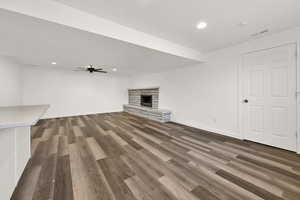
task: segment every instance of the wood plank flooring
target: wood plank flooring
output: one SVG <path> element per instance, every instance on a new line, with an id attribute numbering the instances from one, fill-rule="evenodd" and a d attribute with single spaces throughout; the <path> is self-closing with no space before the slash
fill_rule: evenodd
<path id="1" fill-rule="evenodd" d="M 42 120 L 32 129 L 32 156 L 11 199 L 16 200 L 171 200 L 259 200 L 263 199 L 272 200 L 300 200 L 300 157 L 294 153 L 250 142 L 242 141 L 173 123 L 161 123 L 141 118 L 125 113 L 109 113 L 104 114 Z"/>

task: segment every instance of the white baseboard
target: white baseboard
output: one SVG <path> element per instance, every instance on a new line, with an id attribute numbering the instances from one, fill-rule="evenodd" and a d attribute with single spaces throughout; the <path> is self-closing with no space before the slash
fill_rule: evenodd
<path id="1" fill-rule="evenodd" d="M 231 131 L 218 129 L 214 128 L 204 127 L 199 127 L 199 129 L 205 130 L 211 132 L 217 133 L 218 134 L 227 136 L 235 138 L 242 140 L 244 139 L 237 133 Z"/>
<path id="2" fill-rule="evenodd" d="M 223 129 L 224 130 L 220 129 L 214 128 L 203 125 L 196 124 L 198 125 L 191 123 L 183 122 L 173 121 L 176 123 L 182 124 L 188 126 L 199 129 L 206 131 L 211 132 L 222 135 L 227 136 L 238 139 L 243 140 L 243 137 L 238 133 L 231 131 Z"/>
<path id="3" fill-rule="evenodd" d="M 42 119 L 50 119 L 57 118 L 72 117 L 87 115 L 101 114 L 110 113 L 123 112 L 123 110 L 113 110 L 115 111 L 111 111 L 95 112 L 80 113 L 68 114 L 64 114 L 52 115 L 43 117 Z"/>

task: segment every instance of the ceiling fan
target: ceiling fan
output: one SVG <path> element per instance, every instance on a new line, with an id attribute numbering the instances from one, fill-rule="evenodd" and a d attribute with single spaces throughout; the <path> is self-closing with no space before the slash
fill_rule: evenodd
<path id="1" fill-rule="evenodd" d="M 107 71 L 105 71 L 101 68 L 97 68 L 90 64 L 89 66 L 79 67 L 74 71 L 86 71 L 90 73 L 98 72 L 101 73 L 107 73 Z"/>

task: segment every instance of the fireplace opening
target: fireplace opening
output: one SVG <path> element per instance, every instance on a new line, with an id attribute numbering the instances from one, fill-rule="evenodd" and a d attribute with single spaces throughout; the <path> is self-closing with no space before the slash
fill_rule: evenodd
<path id="1" fill-rule="evenodd" d="M 150 107 L 152 108 L 152 95 L 141 95 L 141 106 Z"/>

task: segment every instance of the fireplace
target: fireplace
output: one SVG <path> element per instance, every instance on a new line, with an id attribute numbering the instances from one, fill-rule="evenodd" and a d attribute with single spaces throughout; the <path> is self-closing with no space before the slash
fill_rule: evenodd
<path id="1" fill-rule="evenodd" d="M 149 107 L 152 108 L 152 95 L 141 95 L 141 106 Z"/>

